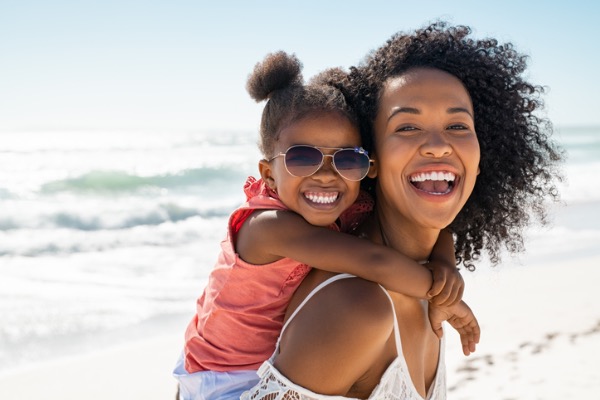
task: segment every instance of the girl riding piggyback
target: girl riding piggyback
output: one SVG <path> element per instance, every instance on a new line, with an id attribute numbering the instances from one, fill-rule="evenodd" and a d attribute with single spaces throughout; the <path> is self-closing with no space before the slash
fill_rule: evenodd
<path id="1" fill-rule="evenodd" d="M 336 74 L 335 70 L 328 71 L 307 84 L 302 81 L 300 62 L 294 56 L 279 52 L 267 56 L 250 75 L 247 87 L 250 94 L 256 101 L 267 101 L 262 114 L 259 145 L 264 157 L 258 164 L 261 179 L 248 178 L 244 188 L 247 201 L 230 215 L 226 237 L 221 244 L 221 251 L 204 291 L 197 302 L 197 311 L 185 333 L 184 352 L 174 372 L 179 381 L 180 399 L 214 399 L 235 398 L 258 382 L 257 368 L 273 354 L 291 296 L 312 267 L 337 273 L 348 273 L 379 283 L 389 290 L 424 299 L 440 305 L 455 304 L 462 296 L 463 282 L 455 267 L 453 242 L 449 234 L 441 235 L 427 269 L 396 251 L 352 235 L 353 231 L 373 208 L 373 200 L 360 189 L 360 182 L 370 171 L 371 161 L 366 151 L 362 148 L 357 119 L 340 90 L 328 82 L 328 74 Z"/>

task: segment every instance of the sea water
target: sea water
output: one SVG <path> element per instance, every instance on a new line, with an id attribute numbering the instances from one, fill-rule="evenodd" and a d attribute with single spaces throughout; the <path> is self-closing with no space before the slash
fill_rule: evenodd
<path id="1" fill-rule="evenodd" d="M 125 340 L 133 340 L 163 333 L 173 329 L 184 329 L 216 258 L 230 212 L 245 199 L 242 188 L 247 176 L 257 174 L 258 151 L 256 134 L 249 132 L 172 132 L 86 131 L 0 131 L 0 354 L 0 371 L 47 359 L 101 348 Z M 568 252 L 598 252 L 600 197 L 600 127 L 595 128 L 557 129 L 556 138 L 567 150 L 568 158 L 564 168 L 566 182 L 560 185 L 565 206 L 555 208 L 553 227 L 534 231 L 530 239 L 538 257 L 568 256 Z"/>
<path id="2" fill-rule="evenodd" d="M 256 174 L 259 157 L 256 135 L 248 132 L 151 132 L 59 131 L 25 132 L 1 132 L 0 161 L 0 371 L 23 364 L 98 348 L 126 339 L 144 338 L 173 328 L 173 320 L 189 319 L 216 258 L 220 242 L 224 236 L 228 214 L 245 199 L 242 188 L 247 176 Z"/>

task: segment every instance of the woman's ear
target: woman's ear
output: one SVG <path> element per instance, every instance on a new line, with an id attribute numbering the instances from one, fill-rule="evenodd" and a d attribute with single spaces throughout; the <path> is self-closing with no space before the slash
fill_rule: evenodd
<path id="1" fill-rule="evenodd" d="M 269 188 L 276 191 L 276 183 L 273 174 L 273 170 L 269 161 L 263 159 L 259 161 L 258 168 L 262 179 Z"/>
<path id="2" fill-rule="evenodd" d="M 377 162 L 375 158 L 372 158 L 372 161 L 368 172 L 367 175 L 370 178 L 375 178 L 377 175 Z"/>

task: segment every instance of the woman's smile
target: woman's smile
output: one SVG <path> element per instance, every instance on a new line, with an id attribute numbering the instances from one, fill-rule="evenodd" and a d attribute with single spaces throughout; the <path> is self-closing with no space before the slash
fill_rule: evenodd
<path id="1" fill-rule="evenodd" d="M 419 190 L 432 195 L 445 195 L 450 193 L 455 186 L 456 175 L 452 172 L 442 170 L 438 171 L 422 172 L 411 175 L 409 179 L 412 185 Z"/>

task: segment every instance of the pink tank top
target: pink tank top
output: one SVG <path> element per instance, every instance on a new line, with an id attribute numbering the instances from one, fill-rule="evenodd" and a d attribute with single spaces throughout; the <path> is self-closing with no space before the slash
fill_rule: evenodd
<path id="1" fill-rule="evenodd" d="M 244 222 L 255 210 L 264 209 L 287 210 L 285 206 L 273 191 L 266 186 L 263 181 L 249 177 L 244 187 L 247 201 L 230 215 L 226 237 L 221 243 L 221 252 L 203 293 L 197 302 L 197 312 L 186 330 L 184 352 L 186 372 L 191 373 L 206 370 L 218 371 L 255 370 L 273 353 L 283 322 L 285 311 L 293 293 L 311 268 L 287 258 L 266 265 L 255 265 L 244 262 L 235 252 L 235 237 Z M 364 193 L 355 204 L 340 217 L 341 230 L 352 231 L 372 209 L 373 201 Z M 335 224 L 331 229 L 340 230 Z"/>

